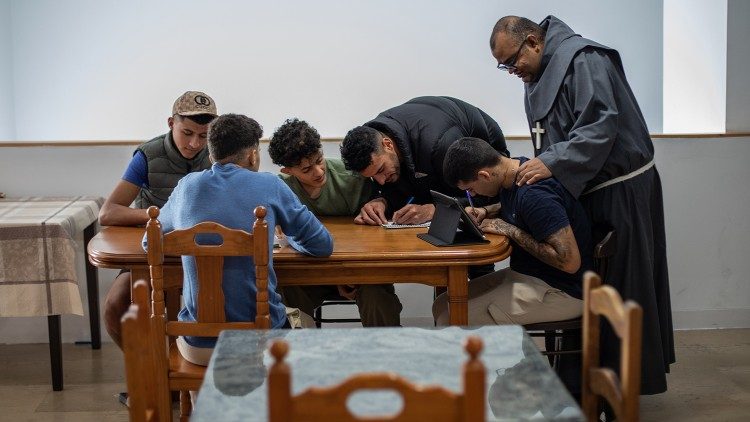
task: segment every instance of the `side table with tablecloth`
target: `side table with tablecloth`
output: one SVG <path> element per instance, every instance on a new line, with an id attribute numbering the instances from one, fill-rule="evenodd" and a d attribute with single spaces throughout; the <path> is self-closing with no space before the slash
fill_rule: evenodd
<path id="1" fill-rule="evenodd" d="M 77 197 L 29 197 L 0 199 L 0 317 L 48 316 L 48 320 L 53 386 L 54 391 L 62 390 L 62 367 L 60 315 L 65 314 L 83 315 L 81 300 L 76 269 L 76 255 L 75 238 L 78 233 L 83 232 L 85 246 L 95 233 L 98 212 L 104 200 L 100 197 L 81 196 Z M 86 259 L 86 268 L 92 348 L 99 349 L 101 344 L 99 323 L 98 280 L 96 269 Z"/>

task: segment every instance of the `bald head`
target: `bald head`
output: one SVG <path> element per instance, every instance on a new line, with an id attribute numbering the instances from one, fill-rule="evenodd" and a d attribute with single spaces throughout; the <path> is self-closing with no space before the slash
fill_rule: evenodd
<path id="1" fill-rule="evenodd" d="M 530 83 L 536 79 L 542 70 L 541 66 L 546 32 L 542 27 L 526 18 L 515 16 L 505 16 L 496 23 L 493 29 L 490 41 L 491 52 L 498 64 L 498 69 L 507 71 L 510 75 L 514 75 L 519 78 L 525 83 Z"/>
<path id="2" fill-rule="evenodd" d="M 538 39 L 543 41 L 545 39 L 546 31 L 536 23 L 526 18 L 522 17 L 509 15 L 498 20 L 493 29 L 490 39 L 490 44 L 491 50 L 495 50 L 497 34 L 502 33 L 506 35 L 515 43 L 520 43 L 530 34 L 535 35 Z"/>

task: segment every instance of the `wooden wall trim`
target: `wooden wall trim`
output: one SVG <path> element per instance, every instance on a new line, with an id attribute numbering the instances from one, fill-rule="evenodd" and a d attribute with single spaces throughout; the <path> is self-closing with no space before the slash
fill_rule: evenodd
<path id="1" fill-rule="evenodd" d="M 137 146 L 144 142 L 143 140 L 92 140 L 90 141 L 0 141 L 0 148 L 5 147 L 80 147 L 84 146 L 88 147 L 99 146 Z M 723 138 L 750 137 L 750 132 L 738 132 L 736 133 L 691 134 L 652 134 L 651 137 L 657 139 L 700 139 Z M 511 141 L 530 141 L 530 136 L 517 136 L 506 136 L 506 140 Z M 321 142 L 340 142 L 343 138 L 335 137 L 330 138 L 322 138 Z M 261 143 L 268 143 L 269 139 L 262 139 Z"/>

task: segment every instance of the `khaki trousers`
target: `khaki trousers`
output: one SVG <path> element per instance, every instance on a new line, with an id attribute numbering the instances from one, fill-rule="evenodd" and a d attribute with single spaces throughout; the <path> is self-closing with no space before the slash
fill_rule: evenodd
<path id="1" fill-rule="evenodd" d="M 468 287 L 468 325 L 480 326 L 485 325 L 517 324 L 522 325 L 541 322 L 556 321 L 580 317 L 583 311 L 583 301 L 550 286 L 540 279 L 519 273 L 507 268 L 470 280 Z M 437 297 L 433 305 L 433 315 L 438 325 L 449 325 L 447 294 L 444 293 Z"/>

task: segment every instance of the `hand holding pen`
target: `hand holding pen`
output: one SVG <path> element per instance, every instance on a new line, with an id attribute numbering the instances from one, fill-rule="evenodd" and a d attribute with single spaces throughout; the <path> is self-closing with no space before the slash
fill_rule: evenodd
<path id="1" fill-rule="evenodd" d="M 431 220 L 434 213 L 434 205 L 430 204 L 420 205 L 411 203 L 416 199 L 413 196 L 409 198 L 404 206 L 393 214 L 392 222 L 399 224 L 417 224 L 424 223 Z"/>
<path id="2" fill-rule="evenodd" d="M 479 223 L 485 218 L 487 217 L 487 209 L 484 207 L 475 208 L 471 195 L 467 189 L 465 192 L 470 206 L 465 208 L 465 211 L 473 218 L 475 222 Z"/>

